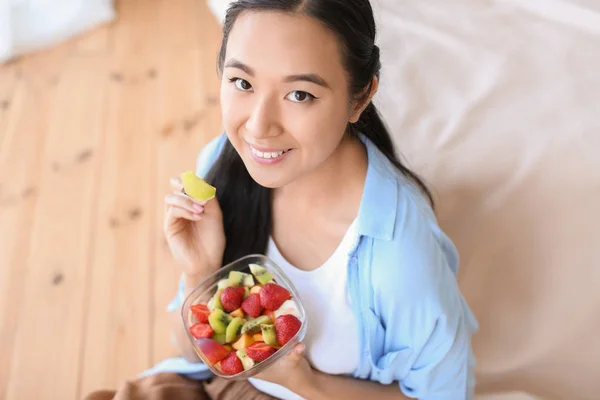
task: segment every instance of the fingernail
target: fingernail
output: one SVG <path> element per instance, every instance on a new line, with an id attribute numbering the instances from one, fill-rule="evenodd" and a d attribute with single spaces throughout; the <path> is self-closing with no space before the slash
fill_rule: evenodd
<path id="1" fill-rule="evenodd" d="M 199 212 L 202 212 L 204 209 L 204 207 L 198 204 L 193 204 L 194 211 L 195 210 Z"/>
<path id="2" fill-rule="evenodd" d="M 297 354 L 301 354 L 303 353 L 305 349 L 304 344 L 301 344 L 296 347 L 296 352 Z"/>

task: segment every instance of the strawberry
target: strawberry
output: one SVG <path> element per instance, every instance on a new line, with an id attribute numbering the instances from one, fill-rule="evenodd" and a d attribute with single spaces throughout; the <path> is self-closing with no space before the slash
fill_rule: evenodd
<path id="1" fill-rule="evenodd" d="M 197 304 L 191 306 L 191 311 L 197 320 L 201 323 L 208 323 L 208 317 L 210 313 L 209 309 L 208 309 L 207 305 L 203 304 Z"/>
<path id="2" fill-rule="evenodd" d="M 292 339 L 299 330 L 302 324 L 300 320 L 295 316 L 291 314 L 286 314 L 280 316 L 276 318 L 275 323 L 276 334 L 278 343 L 283 347 L 288 341 Z"/>
<path id="3" fill-rule="evenodd" d="M 226 358 L 230 353 L 225 347 L 216 341 L 212 339 L 205 338 L 201 338 L 196 340 L 197 346 L 208 359 L 212 364 L 216 364 Z"/>
<path id="4" fill-rule="evenodd" d="M 253 318 L 256 318 L 260 316 L 263 308 L 261 305 L 261 300 L 259 294 L 250 294 L 243 302 L 241 306 L 244 312 Z"/>
<path id="5" fill-rule="evenodd" d="M 220 300 L 223 307 L 226 311 L 230 312 L 235 310 L 239 308 L 243 301 L 245 293 L 245 288 L 240 286 L 234 287 L 228 287 L 223 290 Z"/>
<path id="6" fill-rule="evenodd" d="M 202 323 L 198 323 L 193 325 L 190 327 L 190 332 L 194 338 L 198 339 L 201 338 L 210 338 L 214 334 L 214 330 L 213 329 L 209 324 Z"/>
<path id="7" fill-rule="evenodd" d="M 285 301 L 291 298 L 291 296 L 288 290 L 276 284 L 269 283 L 269 284 L 264 285 L 259 294 L 262 306 L 266 309 L 270 311 L 274 311 L 278 309 Z"/>
<path id="8" fill-rule="evenodd" d="M 262 342 L 256 342 L 251 345 L 245 349 L 248 356 L 255 361 L 263 361 L 272 355 L 278 350 L 273 347 L 269 346 Z"/>
<path id="9" fill-rule="evenodd" d="M 234 375 L 244 371 L 243 365 L 235 352 L 231 352 L 225 359 L 221 361 L 221 369 L 224 374 L 229 375 Z"/>

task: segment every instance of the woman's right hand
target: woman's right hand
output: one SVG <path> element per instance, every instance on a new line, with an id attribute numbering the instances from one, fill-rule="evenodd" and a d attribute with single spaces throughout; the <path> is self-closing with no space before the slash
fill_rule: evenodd
<path id="1" fill-rule="evenodd" d="M 221 267 L 225 244 L 225 238 L 221 208 L 216 197 L 206 202 L 199 202 L 186 195 L 182 191 L 183 186 L 179 177 L 171 179 L 172 192 L 165 197 L 165 207 L 164 233 L 174 259 L 181 265 L 184 274 L 191 278 L 196 277 L 204 278 Z"/>

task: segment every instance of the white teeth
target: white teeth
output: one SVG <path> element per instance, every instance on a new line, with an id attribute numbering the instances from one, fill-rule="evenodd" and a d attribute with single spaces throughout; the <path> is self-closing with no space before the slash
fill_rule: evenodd
<path id="1" fill-rule="evenodd" d="M 285 151 L 273 152 L 262 152 L 252 147 L 251 148 L 252 152 L 256 155 L 261 158 L 267 159 L 276 158 L 282 155 Z"/>

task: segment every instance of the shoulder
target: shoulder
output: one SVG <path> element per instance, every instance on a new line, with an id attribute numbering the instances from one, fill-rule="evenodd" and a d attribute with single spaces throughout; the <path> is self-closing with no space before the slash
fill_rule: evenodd
<path id="1" fill-rule="evenodd" d="M 225 144 L 227 140 L 227 135 L 223 133 L 218 135 L 212 139 L 203 147 L 198 156 L 196 162 L 196 175 L 202 178 L 204 178 L 218 157 Z"/>

